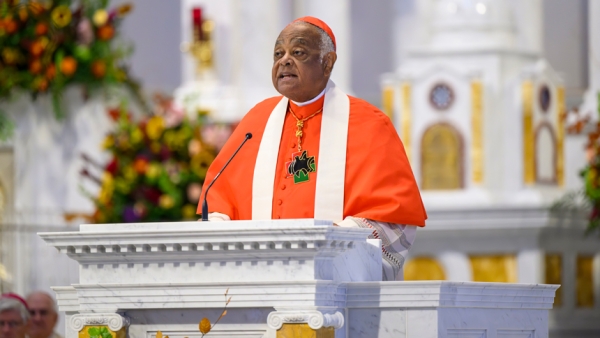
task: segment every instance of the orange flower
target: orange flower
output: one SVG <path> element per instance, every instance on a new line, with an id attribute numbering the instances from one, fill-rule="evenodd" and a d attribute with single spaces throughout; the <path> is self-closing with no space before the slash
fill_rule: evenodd
<path id="1" fill-rule="evenodd" d="M 131 3 L 127 3 L 117 8 L 117 15 L 121 17 L 127 14 L 132 10 L 133 6 Z"/>
<path id="2" fill-rule="evenodd" d="M 47 67 L 46 72 L 46 77 L 48 80 L 52 80 L 55 76 L 56 72 L 56 67 L 53 65 L 55 64 L 51 64 Z"/>
<path id="3" fill-rule="evenodd" d="M 73 57 L 67 56 L 62 61 L 60 65 L 60 70 L 64 75 L 69 76 L 73 75 L 75 72 L 77 68 L 77 62 Z"/>
<path id="4" fill-rule="evenodd" d="M 211 329 L 211 325 L 210 321 L 206 318 L 202 318 L 202 319 L 199 324 L 199 331 L 204 334 L 207 334 Z"/>
<path id="5" fill-rule="evenodd" d="M 135 160 L 133 166 L 135 171 L 140 174 L 144 174 L 147 171 L 148 167 L 148 162 L 146 159 L 142 158 L 139 158 Z"/>
<path id="6" fill-rule="evenodd" d="M 7 34 L 12 34 L 16 32 L 18 28 L 17 22 L 16 21 L 12 19 L 13 18 L 9 16 L 4 19 L 4 28 Z"/>
<path id="7" fill-rule="evenodd" d="M 36 41 L 32 42 L 29 48 L 31 55 L 35 57 L 39 57 L 43 52 L 44 48 L 42 42 L 40 41 Z"/>
<path id="8" fill-rule="evenodd" d="M 39 36 L 44 35 L 48 32 L 48 26 L 46 23 L 40 22 L 41 23 L 37 23 L 35 27 L 35 34 Z"/>
<path id="9" fill-rule="evenodd" d="M 28 12 L 26 8 L 25 7 L 21 7 L 18 12 L 19 17 L 21 21 L 25 22 L 27 20 L 28 16 Z"/>
<path id="10" fill-rule="evenodd" d="M 28 5 L 29 10 L 35 15 L 39 15 L 44 12 L 45 9 L 44 8 L 40 3 L 36 2 L 29 2 Z"/>
<path id="11" fill-rule="evenodd" d="M 91 71 L 95 78 L 101 78 L 105 76 L 106 72 L 106 65 L 104 61 L 100 60 L 96 60 L 92 62 L 91 67 Z"/>
<path id="12" fill-rule="evenodd" d="M 115 32 L 114 28 L 110 25 L 106 25 L 98 28 L 97 35 L 98 39 L 106 41 L 112 39 L 114 36 Z"/>
<path id="13" fill-rule="evenodd" d="M 42 64 L 40 60 L 38 59 L 34 59 L 34 60 L 30 62 L 29 67 L 30 72 L 33 74 L 39 74 L 42 70 Z"/>

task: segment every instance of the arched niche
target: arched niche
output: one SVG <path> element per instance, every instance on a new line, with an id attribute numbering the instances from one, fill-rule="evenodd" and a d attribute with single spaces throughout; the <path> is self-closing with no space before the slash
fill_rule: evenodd
<path id="1" fill-rule="evenodd" d="M 535 141 L 535 166 L 536 182 L 546 184 L 556 184 L 557 180 L 557 170 L 556 137 L 552 125 L 547 122 L 543 122 L 536 128 Z"/>
<path id="2" fill-rule="evenodd" d="M 421 142 L 421 189 L 426 190 L 457 190 L 463 188 L 463 144 L 461 135 L 454 127 L 446 123 L 439 123 L 429 127 L 424 133 Z"/>

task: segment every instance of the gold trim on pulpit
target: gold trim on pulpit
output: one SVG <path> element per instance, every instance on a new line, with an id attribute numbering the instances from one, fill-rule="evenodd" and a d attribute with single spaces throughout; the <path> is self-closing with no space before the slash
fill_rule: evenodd
<path id="1" fill-rule="evenodd" d="M 405 151 L 409 162 L 411 162 L 412 155 L 411 148 L 411 85 L 405 81 L 401 86 L 402 107 L 401 118 L 401 139 L 404 145 Z"/>
<path id="2" fill-rule="evenodd" d="M 565 181 L 564 178 L 564 136 L 565 138 L 564 114 L 566 114 L 565 95 L 565 91 L 564 87 L 558 87 L 557 90 L 557 112 L 556 116 L 557 120 L 557 127 L 556 162 L 556 174 L 557 182 L 559 186 L 564 186 Z"/>
<path id="3" fill-rule="evenodd" d="M 531 184 L 535 183 L 535 144 L 533 122 L 533 113 L 534 93 L 532 81 L 525 81 L 522 85 L 523 116 L 523 164 L 524 184 Z"/>
<path id="4" fill-rule="evenodd" d="M 483 84 L 479 81 L 473 81 L 471 84 L 471 106 L 472 110 L 471 115 L 472 139 L 471 146 L 472 174 L 472 183 L 479 184 L 483 183 L 484 173 L 484 168 L 483 129 Z"/>
<path id="5" fill-rule="evenodd" d="M 117 331 L 116 332 L 111 330 L 108 326 L 100 325 L 98 326 L 95 325 L 91 326 L 84 326 L 82 330 L 80 330 L 78 334 L 78 338 L 90 338 L 91 336 L 89 330 L 92 329 L 99 329 L 97 330 L 105 329 L 111 334 L 112 338 L 126 338 L 126 328 L 124 327 Z"/>
<path id="6" fill-rule="evenodd" d="M 576 307 L 589 308 L 594 307 L 594 291 L 593 268 L 593 264 L 594 256 L 577 256 L 577 267 L 576 274 L 577 272 L 576 293 Z"/>
<path id="7" fill-rule="evenodd" d="M 492 282 L 517 283 L 517 264 L 515 255 L 479 255 L 477 256 L 471 256 L 470 259 L 473 276 L 473 281 L 478 282 Z"/>
<path id="8" fill-rule="evenodd" d="M 394 87 L 389 85 L 384 87 L 382 94 L 382 108 L 384 113 L 393 121 L 394 121 L 394 107 L 393 103 L 394 93 Z"/>
<path id="9" fill-rule="evenodd" d="M 557 284 L 562 285 L 562 256 L 559 254 L 546 254 L 545 259 L 545 284 Z M 562 292 L 563 288 L 561 287 L 556 290 L 554 301 L 554 306 L 557 307 L 562 306 L 563 299 Z"/>
<path id="10" fill-rule="evenodd" d="M 322 328 L 317 330 L 312 329 L 309 325 L 305 323 L 300 323 L 296 324 L 284 323 L 281 328 L 277 331 L 276 338 L 335 338 L 335 331 L 333 327 Z"/>

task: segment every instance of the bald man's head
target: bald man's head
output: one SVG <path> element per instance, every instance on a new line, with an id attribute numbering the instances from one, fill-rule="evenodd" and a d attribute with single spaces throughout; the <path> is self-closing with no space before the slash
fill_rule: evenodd
<path id="1" fill-rule="evenodd" d="M 31 317 L 30 321 L 29 334 L 29 338 L 47 338 L 51 336 L 58 319 L 58 315 L 55 300 L 47 293 L 39 291 L 30 294 L 27 298 L 27 302 L 29 306 Z"/>

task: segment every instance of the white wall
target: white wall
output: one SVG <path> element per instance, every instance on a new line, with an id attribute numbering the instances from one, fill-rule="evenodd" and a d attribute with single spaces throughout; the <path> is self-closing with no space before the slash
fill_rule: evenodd
<path id="1" fill-rule="evenodd" d="M 124 40 L 134 43 L 134 52 L 130 60 L 132 74 L 143 82 L 145 89 L 149 92 L 158 90 L 171 92 L 181 84 L 180 37 L 181 35 L 180 25 L 181 18 L 180 13 L 181 1 L 147 0 L 114 0 L 109 3 L 111 8 L 123 3 L 133 3 L 134 9 L 124 20 L 121 28 L 121 34 Z"/>

